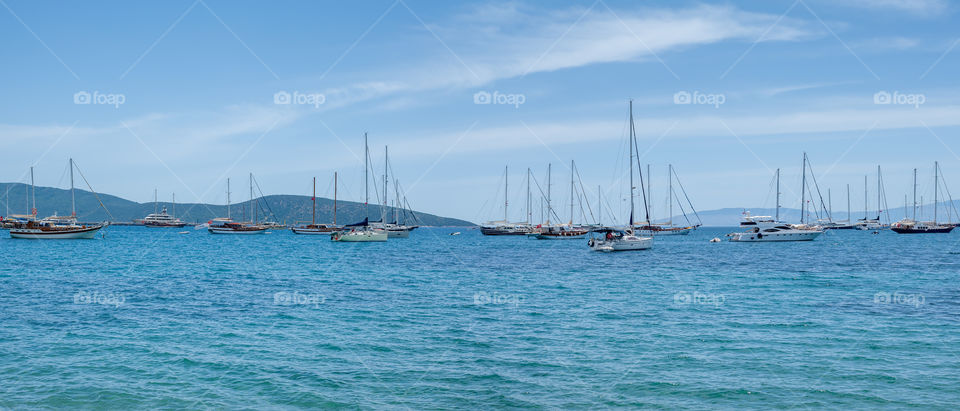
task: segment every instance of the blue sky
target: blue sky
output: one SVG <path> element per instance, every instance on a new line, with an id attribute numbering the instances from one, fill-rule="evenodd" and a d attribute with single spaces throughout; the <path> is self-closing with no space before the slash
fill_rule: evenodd
<path id="1" fill-rule="evenodd" d="M 165 199 L 223 203 L 226 176 L 242 187 L 248 171 L 256 174 L 265 193 L 309 194 L 311 177 L 317 176 L 320 195 L 333 195 L 328 185 L 334 171 L 340 171 L 344 199 L 362 200 L 362 134 L 368 131 L 377 174 L 382 170 L 383 145 L 390 146 L 393 169 L 415 209 L 477 221 L 497 218 L 504 165 L 511 166 L 512 219 L 522 218 L 523 176 L 529 166 L 543 182 L 548 162 L 553 164 L 557 208 L 569 203 L 569 161 L 575 160 L 591 203 L 599 186 L 619 214 L 627 188 L 623 181 L 627 100 L 633 98 L 643 163 L 652 163 L 655 208 L 665 207 L 666 164 L 673 164 L 698 209 L 772 206 L 769 184 L 775 168 L 783 168 L 785 206 L 798 207 L 801 154 L 808 151 L 822 189 L 832 189 L 835 208 L 845 208 L 845 184 L 852 184 L 854 209 L 862 208 L 863 175 L 874 181 L 876 165 L 883 165 L 890 206 L 901 205 L 915 167 L 920 169 L 920 192 L 932 198 L 932 162 L 939 160 L 949 183 L 960 183 L 960 109 L 956 76 L 960 63 L 956 20 L 960 5 L 942 0 L 824 0 L 737 2 L 650 1 L 510 2 L 369 1 L 364 3 L 173 1 L 159 3 L 99 2 L 92 4 L 1 0 L 0 5 L 0 139 L 7 153 L 0 165 L 0 181 L 26 181 L 25 171 L 34 164 L 39 185 L 64 187 L 66 159 L 74 157 L 96 190 L 149 202 L 156 187 Z M 323 95 L 322 104 L 274 104 L 279 91 L 304 96 Z M 474 104 L 477 92 L 489 92 L 522 104 Z M 85 92 L 100 98 L 92 104 L 75 104 L 74 95 Z M 684 91 L 698 101 L 723 104 L 675 104 Z M 246 199 L 245 189 L 239 188 L 234 197 Z"/>

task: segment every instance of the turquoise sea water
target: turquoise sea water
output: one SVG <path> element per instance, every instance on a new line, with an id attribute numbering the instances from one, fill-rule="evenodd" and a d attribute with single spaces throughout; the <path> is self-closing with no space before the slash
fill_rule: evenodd
<path id="1" fill-rule="evenodd" d="M 0 408 L 279 408 L 323 407 L 398 408 L 696 408 L 759 407 L 902 408 L 912 406 L 957 409 L 960 398 L 960 235 L 909 235 L 830 232 L 813 242 L 772 244 L 708 243 L 733 229 L 701 229 L 687 237 L 658 238 L 653 251 L 608 254 L 589 252 L 584 240 L 540 241 L 507 237 L 482 237 L 477 230 L 423 228 L 404 240 L 364 244 L 331 243 L 326 237 L 298 236 L 283 231 L 261 236 L 214 236 L 194 230 L 109 227 L 105 238 L 83 241 L 0 239 Z"/>

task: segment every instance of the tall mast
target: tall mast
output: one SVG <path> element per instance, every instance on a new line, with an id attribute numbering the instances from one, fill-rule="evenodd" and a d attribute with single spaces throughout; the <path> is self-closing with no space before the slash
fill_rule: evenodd
<path id="1" fill-rule="evenodd" d="M 30 166 L 31 188 L 31 193 L 32 201 L 31 214 L 35 216 L 37 215 L 35 192 L 34 171 L 34 167 Z"/>
<path id="2" fill-rule="evenodd" d="M 828 215 L 832 223 L 832 211 L 833 213 L 832 206 L 832 193 L 830 188 L 828 188 Z"/>
<path id="3" fill-rule="evenodd" d="M 866 221 L 868 218 L 868 207 L 869 209 L 868 201 L 868 197 L 867 182 L 868 178 L 865 174 L 864 179 L 864 220 Z"/>
<path id="4" fill-rule="evenodd" d="M 531 223 L 532 215 L 531 205 L 530 176 L 530 168 L 528 168 L 527 177 L 527 185 L 526 208 L 527 213 L 526 224 L 528 225 Z"/>
<path id="5" fill-rule="evenodd" d="M 877 216 L 877 220 L 879 224 L 880 221 L 880 215 L 882 212 L 882 202 L 881 195 L 882 197 L 881 176 L 881 167 L 879 164 L 877 167 L 877 184 L 878 190 L 877 195 L 878 199 L 877 210 L 878 211 Z"/>
<path id="6" fill-rule="evenodd" d="M 253 177 L 252 173 L 249 173 L 250 196 L 251 218 L 251 222 L 255 222 L 256 218 L 254 214 L 255 213 L 253 185 Z"/>
<path id="7" fill-rule="evenodd" d="M 913 220 L 916 221 L 917 217 L 917 200 L 916 196 L 917 182 L 917 170 L 915 167 L 914 172 L 914 176 L 913 181 L 914 179 L 913 190 Z"/>
<path id="8" fill-rule="evenodd" d="M 632 100 L 629 101 L 629 111 L 630 125 L 628 141 L 629 139 L 629 163 L 628 165 L 630 177 L 630 215 L 629 220 L 630 232 L 634 224 L 634 196 L 633 192 L 634 190 L 633 167 L 633 154 L 634 156 L 633 143 L 634 127 L 632 105 Z"/>
<path id="9" fill-rule="evenodd" d="M 847 218 L 848 225 L 851 221 L 851 212 L 850 191 L 850 185 L 848 184 L 846 185 L 847 191 L 847 206 L 848 204 L 847 211 L 848 209 Z"/>
<path id="10" fill-rule="evenodd" d="M 380 222 L 386 224 L 387 222 L 387 174 L 390 167 L 390 153 L 386 146 L 383 146 L 383 211 L 381 211 Z"/>
<path id="11" fill-rule="evenodd" d="M 780 200 L 780 171 L 779 167 L 776 171 L 776 190 L 775 221 L 779 223 Z"/>
<path id="12" fill-rule="evenodd" d="M 338 175 L 336 171 L 335 172 L 335 186 L 334 207 L 334 218 L 333 222 L 335 226 L 337 223 L 337 205 L 338 183 Z"/>
<path id="13" fill-rule="evenodd" d="M 802 170 L 801 205 L 801 223 L 802 225 L 805 221 L 806 208 L 805 201 L 806 181 L 805 177 L 806 163 L 806 152 L 803 153 Z"/>
<path id="14" fill-rule="evenodd" d="M 508 166 L 505 166 L 504 181 L 504 223 L 508 223 Z"/>
<path id="15" fill-rule="evenodd" d="M 315 226 L 316 210 L 316 177 L 313 177 L 313 186 L 312 207 L 312 217 L 311 224 Z"/>
<path id="16" fill-rule="evenodd" d="M 394 209 L 394 223 L 399 224 L 399 209 L 404 205 L 401 201 L 400 193 L 399 188 L 399 184 L 397 179 L 394 179 L 395 185 L 395 191 L 396 203 Z M 404 213 L 405 218 L 404 221 L 404 225 L 406 222 L 406 213 Z"/>
<path id="17" fill-rule="evenodd" d="M 573 160 L 571 160 L 571 188 L 570 192 L 571 196 L 570 201 L 571 199 L 570 206 L 570 221 L 569 223 L 572 227 L 574 218 L 574 197 L 575 193 L 574 174 L 575 165 Z"/>
<path id="18" fill-rule="evenodd" d="M 227 210 L 227 218 L 230 219 L 231 217 L 230 208 L 231 210 L 230 197 L 230 180 L 231 179 L 227 178 L 227 189 L 226 194 L 227 202 L 226 200 Z"/>
<path id="19" fill-rule="evenodd" d="M 672 220 L 673 210 L 672 206 L 673 194 L 672 182 L 673 178 L 673 173 L 672 164 L 668 164 L 668 174 L 669 196 L 668 200 L 669 208 L 669 226 L 673 226 Z"/>
<path id="20" fill-rule="evenodd" d="M 551 192 L 551 172 L 552 164 L 548 163 L 548 173 L 547 186 L 548 190 L 547 195 L 547 212 L 546 221 L 547 225 L 550 225 L 550 218 L 552 213 Z"/>
<path id="21" fill-rule="evenodd" d="M 938 170 L 938 162 L 935 161 L 935 185 L 934 208 L 934 215 L 933 222 L 935 227 L 937 224 L 937 211 L 938 191 L 938 182 L 939 184 L 938 178 L 939 174 L 937 170 Z"/>
<path id="22" fill-rule="evenodd" d="M 369 150 L 368 145 L 367 134 L 365 131 L 364 136 L 365 154 L 364 161 L 365 167 L 364 171 L 365 181 L 365 191 L 364 212 L 365 218 L 369 218 L 368 209 L 369 194 L 368 185 L 368 173 L 369 169 L 368 165 L 369 155 Z"/>
<path id="23" fill-rule="evenodd" d="M 602 192 L 601 187 L 602 186 L 598 185 L 598 205 L 597 224 L 601 226 L 602 210 Z"/>
<path id="24" fill-rule="evenodd" d="M 71 192 L 71 216 L 76 217 L 75 199 L 74 178 L 73 161 L 71 157 L 69 161 L 70 170 Z"/>

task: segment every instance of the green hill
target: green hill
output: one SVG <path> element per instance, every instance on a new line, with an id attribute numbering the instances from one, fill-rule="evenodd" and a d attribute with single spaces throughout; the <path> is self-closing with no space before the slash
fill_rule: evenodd
<path id="1" fill-rule="evenodd" d="M 131 222 L 155 211 L 154 202 L 139 203 L 103 193 L 97 194 L 109 211 L 109 215 L 100 207 L 96 196 L 88 191 L 76 189 L 76 198 L 78 219 L 85 222 L 111 221 L 116 222 Z M 270 195 L 259 199 L 256 212 L 261 221 L 266 214 L 274 221 L 290 224 L 300 221 L 310 221 L 311 203 L 310 196 L 288 195 Z M 205 222 L 216 217 L 225 217 L 228 213 L 225 205 L 178 203 L 174 206 L 168 202 L 159 202 L 159 208 L 167 207 L 168 211 L 184 221 L 192 223 Z M 69 215 L 71 207 L 70 190 L 37 186 L 36 199 L 39 216 L 60 215 Z M 29 186 L 22 183 L 0 183 L 0 215 L 9 208 L 9 214 L 24 214 L 29 212 L 26 198 Z M 337 224 L 347 224 L 363 220 L 363 203 L 337 201 Z M 412 212 L 416 217 L 416 224 L 431 226 L 474 226 L 471 222 L 424 213 Z M 317 197 L 317 223 L 333 222 L 333 199 Z M 231 205 L 230 214 L 236 220 L 249 219 L 250 201 Z M 379 220 L 380 207 L 370 205 L 370 220 Z M 408 211 L 408 223 L 414 224 L 414 219 Z M 394 213 L 391 207 L 390 216 Z"/>

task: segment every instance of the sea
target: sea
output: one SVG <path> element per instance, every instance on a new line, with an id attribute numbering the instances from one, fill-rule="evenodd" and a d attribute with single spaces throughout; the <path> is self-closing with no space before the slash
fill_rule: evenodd
<path id="1" fill-rule="evenodd" d="M 256 236 L 218 236 L 190 228 L 109 227 L 94 240 L 15 240 L 0 231 L 0 409 L 289 409 L 312 408 L 387 409 L 598 409 L 615 408 L 676 409 L 758 408 L 845 409 L 960 409 L 960 231 L 947 235 L 899 235 L 892 232 L 830 231 L 811 243 L 710 243 L 737 228 L 702 228 L 686 236 L 656 238 L 652 250 L 617 253 L 590 252 L 584 239 L 543 241 L 517 237 L 485 237 L 472 228 L 419 228 L 408 238 L 381 243 L 334 243 L 324 236 L 299 236 L 283 230 Z"/>

